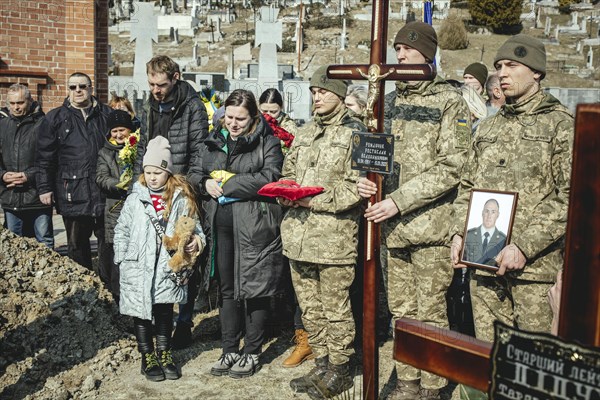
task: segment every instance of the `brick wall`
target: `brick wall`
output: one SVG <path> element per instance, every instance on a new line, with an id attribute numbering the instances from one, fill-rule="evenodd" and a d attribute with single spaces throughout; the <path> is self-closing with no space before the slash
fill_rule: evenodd
<path id="1" fill-rule="evenodd" d="M 96 95 L 104 102 L 108 99 L 108 0 L 1 0 L 0 6 L 0 100 L 3 107 L 5 103 L 7 87 L 14 83 L 21 83 L 28 86 L 34 98 L 40 102 L 46 112 L 61 105 L 67 94 L 66 83 L 68 76 L 74 72 L 83 72 L 91 76 L 94 83 Z"/>

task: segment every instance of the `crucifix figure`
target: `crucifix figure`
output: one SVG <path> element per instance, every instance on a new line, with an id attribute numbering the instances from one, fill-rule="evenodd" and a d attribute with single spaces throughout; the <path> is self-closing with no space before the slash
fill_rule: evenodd
<path id="1" fill-rule="evenodd" d="M 366 126 L 372 131 L 377 129 L 377 121 L 374 117 L 373 110 L 375 104 L 379 97 L 380 89 L 378 82 L 385 78 L 395 71 L 395 69 L 391 68 L 385 73 L 380 75 L 380 68 L 378 64 L 373 64 L 368 68 L 368 73 L 366 76 L 358 67 L 357 70 L 361 75 L 361 76 L 367 80 L 369 84 L 366 108 Z"/>
<path id="2" fill-rule="evenodd" d="M 387 50 L 387 33 L 389 0 L 375 0 L 373 4 L 373 21 L 372 25 L 370 63 L 363 65 L 335 65 L 328 68 L 329 78 L 360 80 L 366 78 L 369 82 L 369 94 L 370 104 L 366 107 L 369 114 L 369 132 L 384 132 L 384 99 L 383 88 L 386 80 L 397 80 L 418 85 L 420 81 L 432 81 L 435 77 L 435 66 L 431 63 L 434 57 L 430 53 L 436 51 L 433 28 L 420 33 L 421 25 L 416 29 L 409 29 L 411 42 L 415 47 L 427 41 L 427 53 L 429 57 L 423 57 L 420 63 L 413 62 L 407 63 L 403 55 L 399 65 L 385 65 L 384 61 Z M 379 222 L 372 218 L 365 220 L 364 255 L 363 342 L 363 397 L 367 399 L 375 399 L 379 396 L 378 377 L 378 353 L 376 342 L 377 297 L 380 277 L 379 266 L 379 251 L 380 237 Z M 381 176 L 374 173 L 367 173 L 367 177 L 376 189 L 370 195 L 368 202 L 368 209 L 382 203 L 382 183 Z M 390 181 L 401 179 L 397 170 Z M 398 165 L 395 154 L 394 165 Z M 392 132 L 397 135 L 402 132 Z M 395 152 L 403 152 L 397 150 L 395 145 Z"/>

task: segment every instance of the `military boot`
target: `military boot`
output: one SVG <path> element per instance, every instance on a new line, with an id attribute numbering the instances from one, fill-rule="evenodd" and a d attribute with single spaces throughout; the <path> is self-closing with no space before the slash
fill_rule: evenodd
<path id="1" fill-rule="evenodd" d="M 308 374 L 291 380 L 290 382 L 290 386 L 295 392 L 300 393 L 306 393 L 309 388 L 313 386 L 315 381 L 320 380 L 321 377 L 325 375 L 328 370 L 328 355 L 323 357 L 317 358 L 315 360 L 315 366 L 310 370 Z"/>
<path id="2" fill-rule="evenodd" d="M 324 376 L 315 382 L 313 386 L 308 389 L 307 393 L 312 400 L 327 398 L 332 398 L 339 395 L 352 387 L 354 383 L 349 371 L 349 362 L 339 365 L 330 364 L 328 370 Z"/>
<path id="3" fill-rule="evenodd" d="M 439 391 L 439 389 L 426 389 L 421 387 L 419 393 L 419 400 L 439 400 L 441 399 Z"/>
<path id="4" fill-rule="evenodd" d="M 313 359 L 315 357 L 309 344 L 308 339 L 308 333 L 303 329 L 296 329 L 294 339 L 296 345 L 293 351 L 290 355 L 283 363 L 283 367 L 290 368 L 295 367 L 299 365 L 303 362 L 307 360 Z"/>
<path id="5" fill-rule="evenodd" d="M 388 400 L 419 400 L 420 384 L 420 380 L 405 381 L 399 379 L 396 388 L 388 395 Z"/>

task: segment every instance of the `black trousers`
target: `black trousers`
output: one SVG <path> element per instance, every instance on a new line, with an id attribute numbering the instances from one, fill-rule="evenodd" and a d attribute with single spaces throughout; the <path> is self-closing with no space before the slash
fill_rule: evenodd
<path id="1" fill-rule="evenodd" d="M 155 322 L 156 348 L 159 351 L 171 350 L 171 332 L 173 328 L 173 304 L 154 304 L 152 308 L 152 313 Z M 153 335 L 152 328 L 152 321 L 133 317 L 134 329 L 140 353 L 150 353 L 154 351 Z"/>
<path id="2" fill-rule="evenodd" d="M 234 293 L 234 239 L 232 226 L 225 226 L 217 224 L 216 230 L 217 240 L 216 258 L 217 272 L 217 278 L 221 295 L 221 302 L 219 310 L 222 334 L 223 353 L 238 353 L 243 330 L 245 329 L 243 354 L 260 354 L 265 334 L 265 323 L 267 319 L 270 302 L 268 297 L 247 299 L 242 302 L 235 300 Z"/>
<path id="3" fill-rule="evenodd" d="M 104 220 L 103 216 L 98 217 L 88 216 L 67 217 L 63 215 L 63 220 L 66 231 L 68 250 L 68 257 L 88 269 L 92 270 L 92 261 L 90 239 L 93 232 L 97 239 L 98 259 L 99 265 L 104 265 L 106 262 L 104 255 L 105 243 Z M 101 269 L 106 267 L 98 267 Z"/>
<path id="4" fill-rule="evenodd" d="M 104 262 L 99 264 L 99 274 L 101 281 L 105 284 L 106 288 L 110 291 L 117 305 L 119 304 L 120 292 L 120 271 L 118 266 L 114 262 L 114 249 L 112 243 L 105 243 L 105 249 L 102 251 Z"/>

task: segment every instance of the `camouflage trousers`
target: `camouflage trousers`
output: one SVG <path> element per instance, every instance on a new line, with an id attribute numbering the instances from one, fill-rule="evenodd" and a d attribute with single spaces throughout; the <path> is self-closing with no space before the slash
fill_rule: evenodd
<path id="1" fill-rule="evenodd" d="M 441 246 L 432 246 L 407 249 L 389 249 L 388 262 L 388 301 L 394 322 L 403 317 L 415 319 L 438 327 L 447 328 L 449 324 L 447 316 L 446 293 L 452 279 L 453 273 L 448 256 L 449 248 Z M 403 363 L 396 362 L 397 377 L 401 380 L 421 380 L 421 386 L 427 389 L 438 389 L 444 387 L 447 383 L 446 379 Z"/>
<path id="2" fill-rule="evenodd" d="M 552 282 L 538 282 L 518 280 L 508 276 L 499 277 L 491 276 L 485 276 L 474 274 L 470 283 L 471 300 L 475 325 L 476 337 L 482 340 L 492 342 L 494 338 L 493 321 L 497 320 L 524 330 L 539 332 L 550 332 L 552 320 L 552 311 L 548 302 L 548 291 L 553 284 Z"/>
<path id="3" fill-rule="evenodd" d="M 345 364 L 353 353 L 352 343 L 354 339 L 355 327 L 350 303 L 349 288 L 354 279 L 355 271 L 354 265 L 326 265 L 301 262 L 290 260 L 292 280 L 300 308 L 302 312 L 302 321 L 309 335 L 308 339 L 313 351 L 318 358 L 328 355 L 331 363 L 336 365 Z"/>

